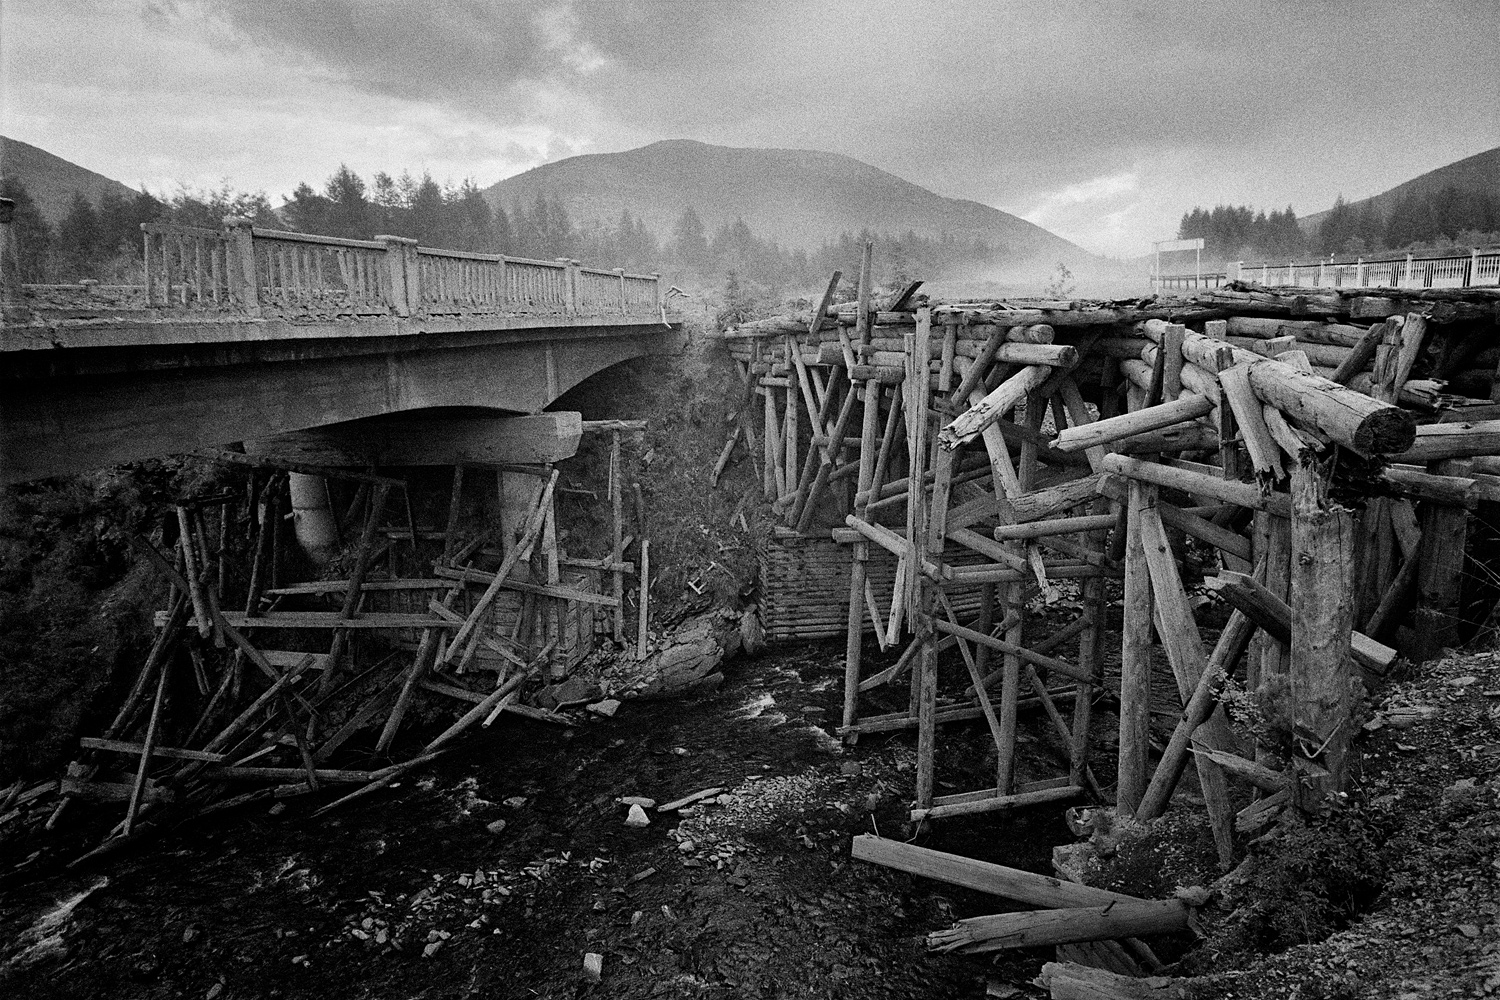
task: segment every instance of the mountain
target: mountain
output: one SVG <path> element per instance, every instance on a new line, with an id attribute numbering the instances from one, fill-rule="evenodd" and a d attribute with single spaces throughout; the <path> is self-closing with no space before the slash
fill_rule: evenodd
<path id="1" fill-rule="evenodd" d="M 1097 260 L 1089 252 L 1027 221 L 977 202 L 944 197 L 858 160 L 843 155 L 809 150 L 723 147 L 690 140 L 665 140 L 625 152 L 576 156 L 546 164 L 499 182 L 483 192 L 493 205 L 509 210 L 516 204 L 530 207 L 538 194 L 559 199 L 576 223 L 614 223 L 627 210 L 665 241 L 685 209 L 691 206 L 712 232 L 741 218 L 758 237 L 775 240 L 785 247 L 812 250 L 844 233 L 872 232 L 899 235 L 909 230 L 932 239 L 946 234 L 961 241 L 983 240 L 1005 261 L 1086 264 Z"/>
<path id="2" fill-rule="evenodd" d="M 74 194 L 81 191 L 96 207 L 105 192 L 111 191 L 124 198 L 132 198 L 136 193 L 122 183 L 63 159 L 27 143 L 0 135 L 0 176 L 20 181 L 48 223 L 55 225 L 65 217 Z"/>
<path id="3" fill-rule="evenodd" d="M 1457 190 L 1495 193 L 1500 191 L 1500 147 L 1496 147 L 1427 172 L 1374 196 L 1350 203 L 1351 208 L 1363 210 L 1368 203 L 1372 203 L 1387 218 L 1397 202 L 1407 195 L 1431 195 L 1451 186 Z M 1330 210 L 1303 216 L 1299 222 L 1305 232 L 1315 232 Z"/>

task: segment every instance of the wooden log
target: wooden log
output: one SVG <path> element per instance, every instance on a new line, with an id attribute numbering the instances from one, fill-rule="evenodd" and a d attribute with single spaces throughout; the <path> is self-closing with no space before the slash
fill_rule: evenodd
<path id="1" fill-rule="evenodd" d="M 545 524 L 547 513 L 551 508 L 553 493 L 560 474 L 554 469 L 529 517 L 521 538 L 507 552 L 496 572 L 495 578 L 471 610 L 463 625 L 450 643 L 443 662 L 452 662 L 472 653 L 467 651 L 476 644 L 478 623 L 495 599 L 510 573 L 525 551 L 537 540 Z"/>
<path id="2" fill-rule="evenodd" d="M 1249 381 L 1259 397 L 1300 422 L 1312 426 L 1338 443 L 1362 455 L 1397 454 L 1409 449 L 1415 437 L 1415 422 L 1409 413 L 1393 405 L 1380 402 L 1330 380 L 1304 373 L 1278 361 L 1266 360 L 1249 365 Z"/>
<path id="3" fill-rule="evenodd" d="M 374 556 L 374 536 L 383 515 L 390 487 L 384 484 L 373 486 L 369 508 L 358 545 L 356 559 L 351 571 L 343 603 L 338 617 L 343 622 L 357 617 L 362 594 L 362 584 Z M 348 641 L 348 632 L 341 627 L 334 631 L 329 650 L 328 668 L 324 670 L 319 680 L 319 693 L 325 693 L 331 689 L 340 668 L 340 662 Z"/>
<path id="4" fill-rule="evenodd" d="M 944 449 L 952 450 L 972 440 L 1014 408 L 1028 393 L 1037 389 L 1051 377 L 1054 370 L 1047 366 L 1027 366 L 1009 378 L 939 432 L 939 443 Z"/>
<path id="5" fill-rule="evenodd" d="M 1189 395 L 1180 399 L 1107 419 L 1071 427 L 1061 432 L 1051 446 L 1055 449 L 1064 452 L 1081 451 L 1094 446 L 1108 444 L 1139 434 L 1180 424 L 1208 414 L 1213 408 L 1212 401 L 1202 396 Z"/>
<path id="6" fill-rule="evenodd" d="M 1139 525 L 1142 513 L 1155 499 L 1155 488 L 1148 484 L 1132 480 L 1129 487 L 1125 558 L 1118 763 L 1116 795 L 1121 811 L 1134 815 L 1146 788 L 1149 753 L 1152 611 L 1152 587 Z"/>
<path id="7" fill-rule="evenodd" d="M 1164 527 L 1154 506 L 1146 506 L 1140 513 L 1138 533 L 1150 576 L 1157 634 L 1177 682 L 1179 694 L 1184 703 L 1190 701 L 1201 680 L 1207 661 L 1196 622 L 1177 568 Z M 1233 829 L 1234 810 L 1222 772 L 1198 759 L 1198 775 L 1221 864 L 1227 870 L 1232 864 L 1235 851 Z M 1212 709 L 1203 729 L 1202 742 L 1209 747 L 1225 751 L 1233 745 L 1227 720 L 1221 710 Z"/>
<path id="8" fill-rule="evenodd" d="M 1290 515 L 1290 499 L 1284 494 L 1272 493 L 1268 495 L 1253 485 L 1228 481 L 1178 467 L 1146 462 L 1141 460 L 1113 454 L 1105 457 L 1104 467 L 1107 471 L 1141 481 L 1256 510 L 1262 510 L 1285 517 Z"/>
<path id="9" fill-rule="evenodd" d="M 1285 476 L 1276 440 L 1265 421 L 1264 406 L 1251 388 L 1247 366 L 1236 365 L 1221 371 L 1219 375 L 1223 396 L 1232 411 L 1256 473 L 1278 481 Z"/>
<path id="10" fill-rule="evenodd" d="M 1158 499 L 1155 504 L 1158 514 L 1163 522 L 1180 530 L 1235 557 L 1248 561 L 1250 557 L 1251 546 L 1249 540 L 1227 529 L 1220 527 L 1209 519 Z M 1100 483 L 1100 494 L 1122 504 L 1127 500 L 1127 481 L 1108 475 Z"/>
<path id="11" fill-rule="evenodd" d="M 145 744 L 104 738 L 81 737 L 79 741 L 81 747 L 87 749 L 141 755 L 146 749 Z M 150 749 L 150 756 L 197 761 L 220 762 L 226 758 L 221 754 L 208 753 L 203 751 L 154 745 Z M 0 806 L 0 812 L 5 807 Z"/>
<path id="12" fill-rule="evenodd" d="M 1091 678 L 1080 668 L 1063 660 L 1043 654 L 1000 638 L 950 622 L 934 618 L 931 623 L 936 630 L 1016 657 L 1041 668 L 1063 674 L 1076 680 L 1087 681 Z"/>
<path id="13" fill-rule="evenodd" d="M 1439 423 L 1423 425 L 1416 428 L 1414 441 L 1411 447 L 1396 457 L 1405 462 L 1427 462 L 1467 457 L 1500 455 L 1500 419 L 1458 423 Z"/>
<path id="14" fill-rule="evenodd" d="M 1115 973 L 1107 970 L 1074 963 L 1047 962 L 1036 982 L 1048 991 L 1052 1000 L 1183 1000 L 1188 994 L 1179 980 L 1156 977 L 1141 979 Z"/>
<path id="15" fill-rule="evenodd" d="M 1120 905 L 1141 901 L 1136 897 L 1072 882 L 867 834 L 860 834 L 851 839 L 851 858 L 1039 907 L 1060 908 L 1107 905 L 1112 902 Z"/>
<path id="16" fill-rule="evenodd" d="M 1396 403 L 1420 351 L 1426 328 L 1426 317 L 1413 312 L 1402 319 L 1393 316 L 1385 322 L 1382 344 L 1383 349 L 1377 348 L 1371 396 L 1383 402 Z"/>
<path id="17" fill-rule="evenodd" d="M 638 585 L 639 604 L 637 625 L 636 658 L 643 661 L 646 657 L 649 638 L 649 600 L 651 579 L 650 574 L 649 549 L 650 543 L 649 539 L 642 539 L 640 546 L 640 558 L 641 572 Z"/>
<path id="18" fill-rule="evenodd" d="M 1445 646 L 1458 646 L 1458 630 L 1462 617 L 1460 603 L 1467 534 L 1468 517 L 1464 508 L 1434 503 L 1427 505 L 1421 516 L 1421 545 L 1416 582 L 1418 599 L 1413 618 L 1415 642 L 1411 651 L 1413 659 L 1419 661 L 1435 657 Z M 1462 483 L 1471 466 L 1462 460 L 1454 459 L 1437 463 L 1432 467 L 1439 473 L 1431 478 L 1454 479 Z M 1388 469 L 1387 474 L 1398 470 Z"/>
<path id="19" fill-rule="evenodd" d="M 1129 937 L 1182 932 L 1188 929 L 1188 907 L 1179 899 L 1106 904 L 1100 906 L 1007 913 L 961 919 L 950 928 L 928 934 L 928 950 L 971 954 L 1099 940 L 1116 940 Z"/>
<path id="20" fill-rule="evenodd" d="M 1338 363 L 1330 379 L 1338 384 L 1349 386 L 1356 375 L 1368 369 L 1375 358 L 1378 345 L 1384 340 L 1387 325 L 1377 324 L 1364 332 L 1347 356 Z M 1388 325 L 1393 320 L 1386 320 Z"/>
<path id="21" fill-rule="evenodd" d="M 1207 582 L 1225 599 L 1278 642 L 1289 646 L 1291 641 L 1293 616 L 1291 607 L 1253 577 L 1238 572 L 1223 570 L 1216 579 Z M 1353 631 L 1350 636 L 1351 653 L 1362 666 L 1378 674 L 1384 674 L 1393 666 L 1399 654 L 1396 650 L 1361 632 Z"/>
<path id="22" fill-rule="evenodd" d="M 1195 422 L 1135 435 L 1117 442 L 1115 450 L 1123 454 L 1142 454 L 1172 452 L 1210 451 L 1219 449 L 1223 438 L 1217 430 Z"/>
<path id="23" fill-rule="evenodd" d="M 507 579 L 500 582 L 502 587 L 519 592 L 554 598 L 571 602 L 614 608 L 619 606 L 614 598 L 560 585 L 530 583 L 517 580 Z M 444 580 L 489 584 L 496 582 L 496 574 L 471 568 L 455 569 L 440 565 L 434 565 L 434 573 Z M 439 586 L 450 586 L 444 583 Z"/>
<path id="24" fill-rule="evenodd" d="M 1353 348 L 1368 331 L 1366 327 L 1346 324 L 1328 323 L 1316 320 L 1294 320 L 1233 315 L 1227 318 L 1227 332 L 1234 336 L 1264 339 L 1291 336 L 1300 341 Z"/>
<path id="25" fill-rule="evenodd" d="M 142 796 L 147 780 L 151 759 L 159 732 L 160 719 L 170 668 L 169 663 L 160 670 L 151 712 L 142 744 L 139 764 L 131 790 L 121 835 L 129 837 L 142 803 Z"/>
<path id="26" fill-rule="evenodd" d="M 1355 704 L 1347 665 L 1353 621 L 1354 523 L 1350 511 L 1330 504 L 1317 469 L 1304 464 L 1294 469 L 1290 603 L 1292 610 L 1291 647 L 1291 682 L 1296 724 L 1321 746 L 1321 756 L 1329 776 L 1329 787 L 1312 789 L 1312 795 L 1343 790 L 1354 727 L 1352 713 Z"/>
<path id="27" fill-rule="evenodd" d="M 1213 652 L 1154 772 L 1135 816 L 1140 822 L 1147 822 L 1164 813 L 1186 764 L 1188 750 L 1194 734 L 1210 717 L 1224 682 L 1235 662 L 1248 646 L 1256 623 L 1237 609 L 1222 632 Z"/>

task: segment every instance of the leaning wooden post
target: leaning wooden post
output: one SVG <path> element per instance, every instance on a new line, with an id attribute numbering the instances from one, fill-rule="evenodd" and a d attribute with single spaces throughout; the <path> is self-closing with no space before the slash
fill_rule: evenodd
<path id="1" fill-rule="evenodd" d="M 906 381 L 909 474 L 907 532 L 907 605 L 915 612 L 911 617 L 915 639 L 922 654 L 913 675 L 913 690 L 918 726 L 916 808 L 931 808 L 934 792 L 937 670 L 937 657 L 931 629 L 932 593 L 923 570 L 928 547 L 928 496 L 923 484 L 930 445 L 927 424 L 929 388 L 928 372 L 931 314 L 926 306 L 918 311 L 917 322 L 911 333 L 906 334 Z"/>
<path id="2" fill-rule="evenodd" d="M 846 729 L 854 724 L 857 714 L 857 700 L 862 652 L 864 611 L 863 598 L 867 577 L 869 542 L 860 541 L 853 544 L 851 554 L 849 600 L 847 623 L 843 725 Z M 874 489 L 874 474 L 879 428 L 880 383 L 872 378 L 863 383 L 864 407 L 855 508 L 857 516 L 864 518 L 870 495 Z"/>
<path id="3" fill-rule="evenodd" d="M 1152 596 L 1151 581 L 1140 530 L 1141 510 L 1155 503 L 1156 486 L 1130 480 L 1127 514 L 1121 665 L 1117 801 L 1122 812 L 1133 816 L 1146 789 L 1148 764 L 1151 676 Z"/>
<path id="4" fill-rule="evenodd" d="M 649 548 L 650 540 L 644 539 L 640 542 L 639 571 L 639 611 L 636 655 L 638 660 L 644 660 L 647 654 L 649 607 L 650 575 Z"/>
<path id="5" fill-rule="evenodd" d="M 160 717 L 170 670 L 170 662 L 164 664 L 160 672 L 146 732 L 143 739 L 141 757 L 130 795 L 121 835 L 126 837 L 130 834 L 140 807 L 143 793 L 148 780 L 151 756 L 154 750 L 159 732 Z"/>
<path id="6" fill-rule="evenodd" d="M 1321 756 L 1328 778 L 1325 788 L 1297 788 L 1304 807 L 1321 805 L 1327 793 L 1342 791 L 1347 774 L 1355 699 L 1351 686 L 1355 681 L 1350 668 L 1350 645 L 1354 611 L 1352 591 L 1355 556 L 1355 532 L 1352 512 L 1328 501 L 1326 485 L 1315 463 L 1299 463 L 1292 475 L 1292 556 L 1290 574 L 1292 629 L 1290 649 L 1291 685 L 1298 755 Z"/>
<path id="7" fill-rule="evenodd" d="M 179 538 L 180 546 L 184 561 L 184 575 L 187 582 L 196 620 L 196 626 L 201 637 L 206 638 L 211 634 L 214 622 L 202 584 L 198 569 L 194 546 L 192 539 L 192 528 L 186 507 L 178 506 L 176 510 L 180 533 Z"/>
<path id="8" fill-rule="evenodd" d="M 352 567 L 339 619 L 347 621 L 356 617 L 362 593 L 363 583 L 374 553 L 374 537 L 383 515 L 390 487 L 384 483 L 374 488 L 358 548 L 355 563 Z M 349 639 L 349 629 L 335 628 L 327 664 L 319 681 L 318 692 L 322 694 L 331 690 L 334 678 L 338 673 L 338 665 Z"/>

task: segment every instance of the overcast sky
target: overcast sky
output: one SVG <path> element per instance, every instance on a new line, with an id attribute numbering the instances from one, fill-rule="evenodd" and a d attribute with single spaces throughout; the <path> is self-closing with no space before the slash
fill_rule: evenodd
<path id="1" fill-rule="evenodd" d="M 319 184 L 343 161 L 362 175 L 407 169 L 453 183 L 470 176 L 482 186 L 544 162 L 580 153 L 618 151 L 664 138 L 691 138 L 723 145 L 816 148 L 851 155 L 949 196 L 970 198 L 1023 216 L 1098 253 L 1132 256 L 1173 235 L 1181 213 L 1195 205 L 1226 202 L 1321 211 L 1341 192 L 1352 199 L 1374 194 L 1416 174 L 1500 144 L 1500 3 L 1495 0 L 1343 0 L 1148 2 L 950 0 L 946 2 L 579 0 L 515 3 L 480 0 L 0 0 L 0 131 L 134 186 L 161 190 L 229 184 L 281 198 L 303 179 Z"/>

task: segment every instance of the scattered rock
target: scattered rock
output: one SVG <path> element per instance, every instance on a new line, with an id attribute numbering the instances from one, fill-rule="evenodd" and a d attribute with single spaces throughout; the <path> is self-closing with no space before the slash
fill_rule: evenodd
<path id="1" fill-rule="evenodd" d="M 631 804 L 628 815 L 625 821 L 625 825 L 639 828 L 649 826 L 650 820 L 642 806 L 638 804 Z"/>
<path id="2" fill-rule="evenodd" d="M 591 704 L 587 705 L 587 711 L 608 718 L 612 718 L 621 706 L 621 702 L 617 699 L 610 698 Z"/>
<path id="3" fill-rule="evenodd" d="M 652 798 L 641 796 L 624 796 L 616 800 L 620 803 L 627 806 L 639 806 L 644 809 L 650 809 L 656 806 L 656 800 Z"/>
<path id="4" fill-rule="evenodd" d="M 507 826 L 507 822 L 502 819 L 497 819 L 487 824 L 486 829 L 492 834 L 499 834 L 503 832 Z"/>
<path id="5" fill-rule="evenodd" d="M 514 796 L 503 799 L 503 803 L 507 806 L 514 809 L 518 809 L 524 806 L 527 802 L 527 798 L 523 796 Z"/>
<path id="6" fill-rule="evenodd" d="M 847 761 L 841 765 L 841 774 L 848 776 L 858 776 L 863 773 L 863 769 L 860 763 L 853 761 Z"/>
<path id="7" fill-rule="evenodd" d="M 603 955 L 599 953 L 585 953 L 583 960 L 584 977 L 590 982 L 599 983 L 602 977 Z"/>
<path id="8" fill-rule="evenodd" d="M 537 701 L 541 708 L 555 710 L 564 706 L 592 702 L 600 698 L 603 693 L 597 683 L 580 676 L 574 676 L 560 683 L 546 686 L 537 694 Z"/>

